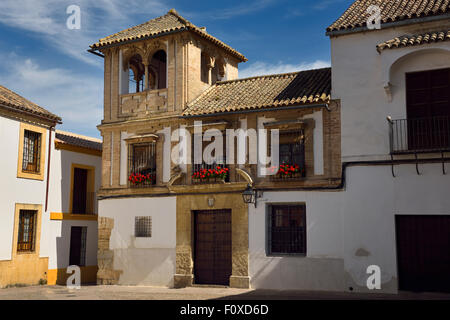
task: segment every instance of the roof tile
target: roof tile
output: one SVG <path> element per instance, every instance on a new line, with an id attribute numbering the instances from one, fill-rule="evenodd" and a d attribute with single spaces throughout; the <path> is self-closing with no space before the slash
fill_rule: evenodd
<path id="1" fill-rule="evenodd" d="M 0 104 L 17 110 L 18 111 L 22 111 L 46 118 L 52 121 L 60 122 L 61 118 L 45 109 L 30 101 L 21 96 L 5 87 L 0 85 Z"/>
<path id="2" fill-rule="evenodd" d="M 207 90 L 195 100 L 189 103 L 183 114 L 185 116 L 190 116 L 219 113 L 242 110 L 258 109 L 269 107 L 288 106 L 302 104 L 307 104 L 315 102 L 320 103 L 326 103 L 330 101 L 331 87 L 331 68 L 318 69 L 284 74 L 272 75 L 218 82 Z"/>
<path id="3" fill-rule="evenodd" d="M 412 35 L 405 35 L 391 39 L 377 45 L 377 51 L 380 52 L 386 49 L 392 49 L 410 46 L 422 45 L 423 44 L 435 42 L 450 41 L 450 29 L 445 31 L 440 31 L 430 32 L 422 34 Z"/>
<path id="4" fill-rule="evenodd" d="M 101 140 L 90 137 L 74 134 L 74 133 L 56 130 L 55 135 L 56 141 L 60 142 L 74 146 L 90 149 L 100 151 L 102 151 L 102 144 Z"/>
<path id="5" fill-rule="evenodd" d="M 381 23 L 393 22 L 403 20 L 428 16 L 435 16 L 445 14 L 450 12 L 450 0 L 357 0 L 331 25 L 326 30 L 330 32 L 341 30 L 352 29 L 359 27 L 364 27 L 368 24 L 366 22 L 369 16 L 367 12 L 368 7 L 372 5 L 378 5 L 381 10 Z"/>
<path id="6" fill-rule="evenodd" d="M 235 56 L 241 61 L 247 61 L 244 55 L 243 55 L 234 49 L 218 39 L 210 35 L 203 29 L 196 26 L 181 16 L 172 8 L 166 15 L 150 20 L 144 23 L 124 30 L 101 39 L 96 43 L 90 46 L 93 49 L 99 49 L 108 45 L 129 41 L 137 40 L 145 37 L 156 36 L 161 36 L 174 31 L 178 31 L 189 30 L 212 42 L 221 47 Z"/>

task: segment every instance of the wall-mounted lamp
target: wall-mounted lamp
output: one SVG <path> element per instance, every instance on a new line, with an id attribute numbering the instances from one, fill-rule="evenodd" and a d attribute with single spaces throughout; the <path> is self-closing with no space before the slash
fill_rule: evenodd
<path id="1" fill-rule="evenodd" d="M 246 204 L 254 203 L 256 209 L 257 205 L 257 202 L 258 192 L 252 188 L 250 184 L 248 184 L 247 187 L 242 194 L 243 200 Z"/>

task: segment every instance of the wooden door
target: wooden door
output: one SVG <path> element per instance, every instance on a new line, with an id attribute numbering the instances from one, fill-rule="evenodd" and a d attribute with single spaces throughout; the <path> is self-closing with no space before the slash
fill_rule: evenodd
<path id="1" fill-rule="evenodd" d="M 397 215 L 396 220 L 397 258 L 399 286 L 399 290 L 420 291 L 450 292 L 450 216 L 426 215 Z"/>
<path id="2" fill-rule="evenodd" d="M 80 266 L 81 259 L 82 233 L 82 228 L 80 227 L 71 227 L 70 249 L 70 252 L 69 265 L 75 265 Z"/>
<path id="3" fill-rule="evenodd" d="M 195 283 L 202 284 L 229 285 L 229 279 L 232 273 L 231 228 L 231 210 L 207 210 L 203 211 L 194 211 L 194 265 Z"/>

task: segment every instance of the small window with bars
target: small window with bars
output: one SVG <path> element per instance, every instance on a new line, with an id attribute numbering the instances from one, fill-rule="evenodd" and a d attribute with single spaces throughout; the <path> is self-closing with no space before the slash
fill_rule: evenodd
<path id="1" fill-rule="evenodd" d="M 35 235 L 37 211 L 33 210 L 20 210 L 19 216 L 18 235 L 17 252 L 34 252 L 35 248 L 35 243 L 36 233 Z"/>
<path id="2" fill-rule="evenodd" d="M 152 220 L 150 216 L 139 216 L 135 217 L 135 237 L 137 237 L 148 238 L 152 236 Z"/>
<path id="3" fill-rule="evenodd" d="M 129 157 L 128 162 L 129 176 L 128 180 L 131 187 L 142 187 L 154 185 L 156 184 L 156 142 L 149 143 L 130 145 L 129 148 Z"/>
<path id="4" fill-rule="evenodd" d="M 22 167 L 22 171 L 28 173 L 40 173 L 41 136 L 41 133 L 35 132 L 28 130 L 24 130 L 23 155 Z"/>
<path id="5" fill-rule="evenodd" d="M 268 209 L 267 221 L 268 255 L 306 255 L 306 206 L 303 204 L 299 205 L 269 205 Z"/>

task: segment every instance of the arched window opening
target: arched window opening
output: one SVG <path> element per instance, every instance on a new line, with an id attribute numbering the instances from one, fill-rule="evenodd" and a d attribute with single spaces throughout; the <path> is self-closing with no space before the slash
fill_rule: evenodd
<path id="1" fill-rule="evenodd" d="M 150 61 L 149 67 L 148 78 L 149 89 L 163 89 L 167 88 L 167 56 L 165 50 L 158 50 L 153 56 Z"/>
<path id="2" fill-rule="evenodd" d="M 208 59 L 209 59 L 208 55 L 204 52 L 202 52 L 201 55 L 201 81 L 205 83 L 209 83 L 209 76 Z"/>
<path id="3" fill-rule="evenodd" d="M 130 58 L 129 63 L 129 93 L 133 93 L 142 92 L 144 89 L 144 79 L 145 69 L 140 55 L 137 54 Z"/>

